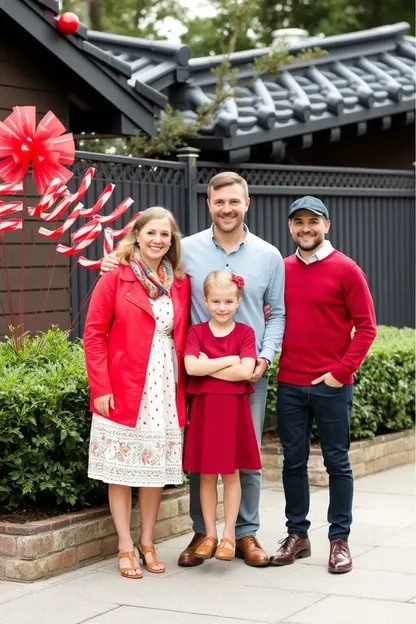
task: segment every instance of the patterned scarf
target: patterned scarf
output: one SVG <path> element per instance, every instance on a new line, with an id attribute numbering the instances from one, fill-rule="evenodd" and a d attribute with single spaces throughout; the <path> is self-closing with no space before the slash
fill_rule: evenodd
<path id="1" fill-rule="evenodd" d="M 155 299 L 165 294 L 170 297 L 170 292 L 174 277 L 174 271 L 171 263 L 168 259 L 163 258 L 159 266 L 157 273 L 155 272 L 139 258 L 134 257 L 130 261 L 130 266 L 143 287 L 146 293 L 150 298 Z"/>

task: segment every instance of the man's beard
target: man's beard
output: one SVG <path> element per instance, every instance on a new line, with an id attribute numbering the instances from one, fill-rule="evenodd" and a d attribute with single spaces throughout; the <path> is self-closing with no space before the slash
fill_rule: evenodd
<path id="1" fill-rule="evenodd" d="M 303 241 L 299 236 L 297 243 L 299 248 L 304 251 L 312 251 L 316 249 L 323 243 L 324 239 L 324 237 L 320 237 L 314 238 L 309 240 L 309 242 Z"/>
<path id="2" fill-rule="evenodd" d="M 220 219 L 219 218 L 215 221 L 214 222 L 215 226 L 223 232 L 228 233 L 234 231 L 240 227 L 243 221 L 243 218 L 239 219 L 238 215 L 233 222 L 226 223 L 222 223 Z"/>

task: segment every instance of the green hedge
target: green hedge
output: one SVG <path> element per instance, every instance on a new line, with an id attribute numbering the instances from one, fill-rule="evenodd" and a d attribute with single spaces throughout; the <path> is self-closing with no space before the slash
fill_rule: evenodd
<path id="1" fill-rule="evenodd" d="M 29 506 L 59 509 L 75 509 L 104 502 L 106 498 L 106 486 L 100 482 L 89 480 L 86 473 L 90 422 L 88 388 L 82 342 L 70 342 L 66 333 L 56 328 L 33 339 L 26 337 L 22 349 L 17 351 L 11 341 L 0 343 L 0 509 Z M 372 437 L 378 433 L 401 430 L 412 426 L 415 395 L 414 378 L 415 334 L 413 330 L 380 327 L 378 337 L 356 378 L 352 428 L 352 439 Z M 276 363 L 270 377 L 267 412 L 269 426 L 276 424 Z"/>
<path id="2" fill-rule="evenodd" d="M 104 484 L 88 479 L 86 473 L 89 431 L 91 419 L 88 409 L 89 395 L 82 342 L 70 342 L 66 333 L 56 328 L 33 339 L 25 337 L 22 350 L 16 350 L 12 341 L 0 342 L 0 508 L 10 509 L 27 505 L 62 509 L 79 508 L 106 501 Z"/>
<path id="3" fill-rule="evenodd" d="M 403 430 L 412 427 L 414 423 L 415 397 L 415 330 L 409 328 L 399 329 L 394 327 L 378 326 L 378 335 L 359 371 L 355 376 L 353 409 L 351 421 L 351 438 L 354 440 L 373 437 L 379 434 Z M 278 357 L 272 368 L 269 382 L 266 421 L 266 428 L 276 428 L 276 408 L 277 388 L 276 375 L 278 364 Z M 316 429 L 313 434 L 316 440 Z"/>

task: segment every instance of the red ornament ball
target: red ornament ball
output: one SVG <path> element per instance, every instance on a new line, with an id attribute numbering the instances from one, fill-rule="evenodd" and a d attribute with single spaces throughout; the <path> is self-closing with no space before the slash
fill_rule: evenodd
<path id="1" fill-rule="evenodd" d="M 65 35 L 70 35 L 76 33 L 78 29 L 80 24 L 80 20 L 74 13 L 70 12 L 66 12 L 59 16 L 57 23 L 57 27 L 60 32 Z"/>

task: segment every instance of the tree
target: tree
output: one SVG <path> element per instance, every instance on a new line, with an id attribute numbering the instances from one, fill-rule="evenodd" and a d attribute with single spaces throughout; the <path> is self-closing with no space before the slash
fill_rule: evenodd
<path id="1" fill-rule="evenodd" d="M 162 39 L 159 32 L 165 18 L 170 17 L 182 22 L 186 21 L 186 10 L 181 5 L 179 0 L 62 0 L 62 10 L 75 12 L 86 23 L 91 30 L 97 30 L 130 36 L 152 39 Z"/>
<path id="2" fill-rule="evenodd" d="M 197 57 L 223 53 L 229 51 L 231 41 L 234 37 L 233 47 L 235 51 L 252 49 L 260 43 L 261 24 L 258 18 L 261 4 L 261 0 L 213 0 L 212 4 L 216 7 L 217 14 L 213 17 L 205 18 L 197 18 L 189 20 L 184 24 L 188 30 L 181 38 L 182 42 L 191 47 L 193 57 Z"/>
<path id="3" fill-rule="evenodd" d="M 273 30 L 292 27 L 304 28 L 312 35 L 333 35 L 356 31 L 401 21 L 408 21 L 414 34 L 415 13 L 413 0 L 210 0 L 216 12 L 214 17 L 200 18 L 190 18 L 179 0 L 62 0 L 62 10 L 75 12 L 91 29 L 151 39 L 163 39 L 160 33 L 165 19 L 172 18 L 188 29 L 181 38 L 182 42 L 190 46 L 194 57 L 227 52 L 231 38 L 236 31 L 236 19 L 243 4 L 243 17 L 235 43 L 235 51 L 271 45 Z"/>
<path id="4" fill-rule="evenodd" d="M 413 0 L 247 0 L 247 9 L 243 28 L 236 42 L 236 50 L 268 46 L 272 41 L 272 32 L 277 29 L 294 27 L 306 29 L 311 36 L 323 34 L 327 36 L 346 33 L 394 23 L 400 21 L 410 22 L 412 34 L 414 33 L 415 13 Z M 226 0 L 212 0 L 212 4 L 216 7 L 218 13 L 215 17 L 207 19 L 198 18 L 190 20 L 185 24 L 188 30 L 182 37 L 182 41 L 190 46 L 194 56 L 202 56 L 223 51 L 223 45 L 227 43 L 234 27 L 234 16 L 236 1 L 230 2 Z"/>

